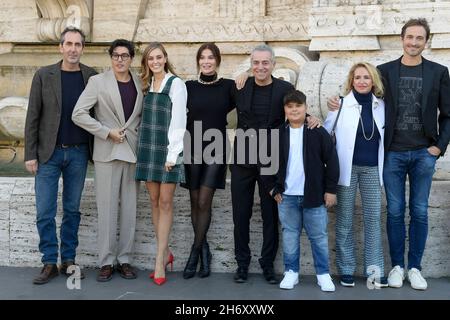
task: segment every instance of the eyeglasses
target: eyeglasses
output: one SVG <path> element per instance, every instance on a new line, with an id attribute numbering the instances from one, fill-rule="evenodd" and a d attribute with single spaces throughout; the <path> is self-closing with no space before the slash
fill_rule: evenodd
<path id="1" fill-rule="evenodd" d="M 123 61 L 127 61 L 131 57 L 130 55 L 126 53 L 122 54 L 113 53 L 111 56 L 112 59 L 116 61 L 118 61 L 120 57 L 122 60 Z"/>

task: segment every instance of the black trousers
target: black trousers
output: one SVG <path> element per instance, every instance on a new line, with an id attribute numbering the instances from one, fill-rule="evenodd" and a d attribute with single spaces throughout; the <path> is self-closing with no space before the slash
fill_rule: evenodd
<path id="1" fill-rule="evenodd" d="M 249 245 L 249 236 L 250 222 L 254 200 L 254 196 L 256 181 L 258 184 L 262 217 L 263 223 L 263 242 L 259 262 L 262 268 L 266 266 L 272 266 L 277 253 L 278 245 L 278 213 L 277 204 L 263 187 L 259 171 L 256 165 L 250 166 L 231 165 L 231 187 L 234 230 L 235 256 L 238 266 L 248 267 L 251 259 L 251 253 Z"/>

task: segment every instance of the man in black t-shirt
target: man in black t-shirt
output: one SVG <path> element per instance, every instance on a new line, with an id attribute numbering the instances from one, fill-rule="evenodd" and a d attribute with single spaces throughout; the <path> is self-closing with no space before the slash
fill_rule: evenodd
<path id="1" fill-rule="evenodd" d="M 403 26 L 401 36 L 403 47 L 403 56 L 396 60 L 389 62 L 378 67 L 382 75 L 386 94 L 385 99 L 386 106 L 385 147 L 385 160 L 383 176 L 387 202 L 387 231 L 393 268 L 389 274 L 388 282 L 391 287 L 401 287 L 406 276 L 404 258 L 406 231 L 404 219 L 406 203 L 405 198 L 405 189 L 406 175 L 409 179 L 409 212 L 410 216 L 409 235 L 409 248 L 407 266 L 407 278 L 414 289 L 423 290 L 427 289 L 427 283 L 421 274 L 421 262 L 428 233 L 428 200 L 437 158 L 445 153 L 450 137 L 450 86 L 449 73 L 446 67 L 425 59 L 421 55 L 430 36 L 430 29 L 425 19 L 411 19 Z"/>
<path id="2" fill-rule="evenodd" d="M 35 176 L 36 214 L 36 222 L 39 235 L 39 249 L 42 254 L 41 260 L 44 265 L 39 275 L 33 280 L 33 284 L 45 284 L 60 273 L 68 275 L 75 271 L 75 276 L 83 278 L 83 274 L 76 271 L 75 263 L 76 249 L 78 245 L 78 231 L 80 220 L 79 206 L 83 189 L 89 156 L 89 145 L 90 135 L 84 130 L 76 126 L 71 119 L 72 111 L 89 78 L 96 74 L 95 70 L 80 63 L 80 59 L 85 45 L 85 36 L 81 30 L 69 26 L 62 32 L 59 48 L 62 55 L 62 61 L 52 65 L 40 68 L 34 76 L 31 87 L 25 127 L 25 165 L 27 170 Z M 61 246 L 58 251 L 58 243 L 55 218 L 57 209 L 58 183 L 61 174 L 63 179 L 63 214 L 60 235 Z M 62 264 L 59 272 L 57 266 L 59 250 Z"/>

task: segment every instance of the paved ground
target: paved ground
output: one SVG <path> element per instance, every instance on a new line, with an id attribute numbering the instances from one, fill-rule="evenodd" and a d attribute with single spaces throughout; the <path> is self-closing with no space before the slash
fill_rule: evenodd
<path id="1" fill-rule="evenodd" d="M 428 279 L 429 288 L 425 291 L 413 290 L 407 281 L 401 289 L 388 288 L 377 290 L 369 290 L 366 286 L 364 279 L 357 279 L 355 288 L 345 288 L 340 286 L 334 280 L 337 290 L 333 293 L 325 293 L 321 292 L 315 281 L 315 276 L 301 276 L 299 285 L 292 290 L 280 290 L 277 285 L 267 284 L 261 274 L 250 274 L 248 283 L 238 284 L 232 280 L 232 274 L 214 273 L 208 278 L 201 279 L 197 277 L 187 280 L 183 279 L 180 272 L 168 273 L 168 282 L 160 287 L 151 282 L 148 276 L 148 271 L 139 271 L 137 280 L 124 280 L 116 273 L 111 281 L 104 283 L 96 282 L 96 269 L 85 269 L 86 278 L 81 281 L 81 289 L 69 290 L 66 285 L 67 278 L 61 275 L 45 285 L 32 285 L 32 278 L 39 273 L 39 268 L 0 267 L 0 300 L 32 300 L 36 299 L 51 300 L 91 300 L 96 299 L 105 300 L 233 300 L 237 302 L 245 300 L 276 300 L 280 301 L 293 300 L 450 300 L 450 278 Z"/>

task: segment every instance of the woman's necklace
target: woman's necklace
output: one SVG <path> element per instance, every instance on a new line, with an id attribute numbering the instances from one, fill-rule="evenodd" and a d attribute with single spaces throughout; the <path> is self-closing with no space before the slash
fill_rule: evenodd
<path id="1" fill-rule="evenodd" d="M 372 117 L 372 132 L 369 138 L 366 137 L 365 130 L 362 119 L 362 106 L 361 109 L 359 109 L 360 114 L 359 115 L 360 117 L 359 118 L 361 125 L 363 136 L 366 141 L 370 141 L 373 138 L 375 130 L 375 124 L 373 114 Z"/>
<path id="2" fill-rule="evenodd" d="M 163 79 L 154 79 L 153 84 L 153 89 L 155 92 L 159 92 L 160 87 L 162 83 Z"/>
<path id="3" fill-rule="evenodd" d="M 201 72 L 198 76 L 198 77 L 197 81 L 202 84 L 206 85 L 210 85 L 218 82 L 222 78 L 217 78 L 217 74 L 214 80 L 209 81 L 205 81 L 202 79 L 201 78 Z"/>

